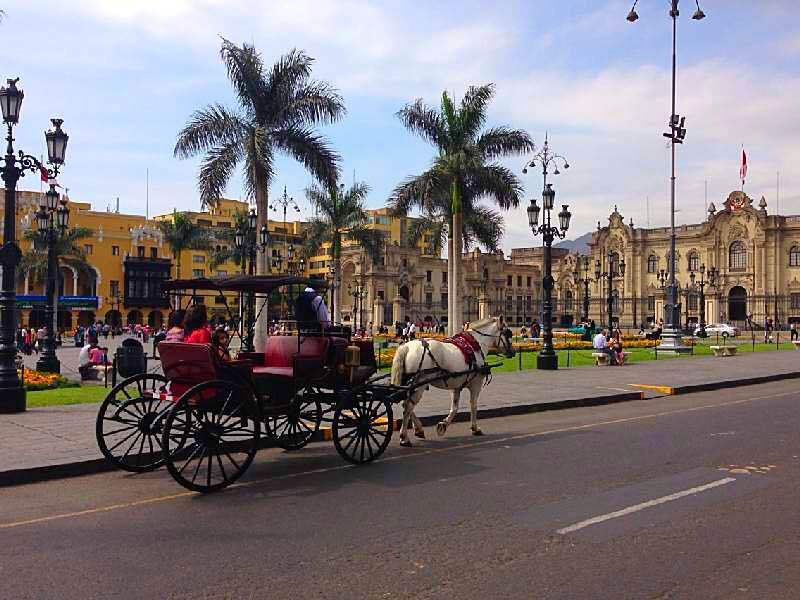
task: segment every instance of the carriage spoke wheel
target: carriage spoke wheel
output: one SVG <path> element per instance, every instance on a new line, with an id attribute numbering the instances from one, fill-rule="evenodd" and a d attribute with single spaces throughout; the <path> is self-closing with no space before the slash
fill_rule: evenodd
<path id="1" fill-rule="evenodd" d="M 117 467 L 130 472 L 144 472 L 152 470 L 163 464 L 163 453 L 161 444 L 163 420 L 171 405 L 170 401 L 159 399 L 159 393 L 168 389 L 168 380 L 161 375 L 145 373 L 126 379 L 113 388 L 106 397 L 98 412 L 96 423 L 96 436 L 99 448 L 106 459 Z"/>
<path id="2" fill-rule="evenodd" d="M 286 450 L 297 450 L 307 445 L 319 429 L 322 417 L 322 411 L 317 389 L 306 387 L 297 391 L 293 397 L 286 413 L 270 416 L 265 421 L 268 435 L 274 439 L 276 444 Z"/>
<path id="3" fill-rule="evenodd" d="M 335 409 L 332 430 L 333 438 L 336 449 L 345 460 L 357 464 L 367 463 L 379 457 L 384 452 L 390 441 L 394 425 L 392 407 L 390 403 L 370 392 L 364 391 L 345 401 L 340 399 Z"/>
<path id="4" fill-rule="evenodd" d="M 219 490 L 233 483 L 247 470 L 257 451 L 260 435 L 260 414 L 250 390 L 232 383 L 221 381 L 208 381 L 189 389 L 166 416 L 162 441 L 167 469 L 175 480 L 187 489 L 204 493 Z"/>

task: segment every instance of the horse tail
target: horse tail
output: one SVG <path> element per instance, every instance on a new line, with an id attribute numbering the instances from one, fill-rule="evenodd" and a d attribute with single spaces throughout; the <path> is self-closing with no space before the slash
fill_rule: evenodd
<path id="1" fill-rule="evenodd" d="M 403 377 L 405 373 L 405 360 L 409 350 L 409 343 L 406 343 L 399 346 L 395 354 L 392 364 L 390 381 L 392 385 L 402 385 Z"/>

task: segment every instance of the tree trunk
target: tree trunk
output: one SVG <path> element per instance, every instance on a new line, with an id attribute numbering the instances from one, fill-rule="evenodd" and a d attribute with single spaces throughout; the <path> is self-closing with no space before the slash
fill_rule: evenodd
<path id="1" fill-rule="evenodd" d="M 460 210 L 453 213 L 453 258 L 452 279 L 450 285 L 453 302 L 453 309 L 454 317 L 453 324 L 455 333 L 461 332 L 463 325 L 463 316 L 461 292 L 462 262 L 462 252 L 463 242 L 462 227 L 463 215 Z"/>
<path id="2" fill-rule="evenodd" d="M 452 220 L 448 227 L 447 252 L 447 263 L 448 267 L 447 274 L 447 288 L 448 292 L 447 313 L 448 322 L 447 329 L 448 335 L 452 335 L 454 332 L 453 303 L 453 298 L 451 286 L 451 282 L 453 281 L 453 266 L 454 262 L 452 228 Z"/>
<path id="3" fill-rule="evenodd" d="M 254 335 L 254 351 L 259 352 L 264 352 L 268 335 L 269 319 L 268 306 L 261 306 L 269 301 L 269 296 L 255 295 L 255 312 L 257 316 Z M 256 239 L 259 239 L 259 233 L 263 225 L 268 225 L 268 191 L 265 185 L 259 185 L 256 190 L 256 201 L 257 223 Z M 270 271 L 270 247 L 264 253 L 256 252 L 256 275 L 267 275 Z"/>
<path id="4" fill-rule="evenodd" d="M 334 255 L 334 281 L 333 298 L 334 308 L 332 316 L 332 325 L 341 323 L 341 240 L 341 235 L 337 230 L 334 235 L 333 249 Z"/>

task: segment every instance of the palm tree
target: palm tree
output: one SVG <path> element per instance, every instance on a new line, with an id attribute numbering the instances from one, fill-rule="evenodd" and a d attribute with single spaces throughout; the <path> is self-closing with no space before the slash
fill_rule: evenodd
<path id="1" fill-rule="evenodd" d="M 405 214 L 415 206 L 426 212 L 440 213 L 437 207 L 449 204 L 446 215 L 453 225 L 448 228 L 448 326 L 452 334 L 459 328 L 461 319 L 461 252 L 463 248 L 464 215 L 470 207 L 473 211 L 482 197 L 491 197 L 503 210 L 518 206 L 523 191 L 521 183 L 510 170 L 495 162 L 497 158 L 526 153 L 533 149 L 533 141 L 525 131 L 501 127 L 494 127 L 482 132 L 486 119 L 487 106 L 494 95 L 494 85 L 487 85 L 469 87 L 458 108 L 445 90 L 442 95 L 440 110 L 426 106 L 421 99 L 407 105 L 398 112 L 398 116 L 407 129 L 431 143 L 439 151 L 428 170 L 420 175 L 408 178 L 395 189 L 390 199 L 390 204 L 396 213 Z"/>
<path id="2" fill-rule="evenodd" d="M 58 236 L 55 241 L 55 251 L 59 266 L 65 266 L 73 269 L 89 281 L 94 281 L 96 273 L 88 261 L 85 253 L 79 242 L 93 235 L 93 230 L 83 227 L 71 227 L 63 234 Z M 24 239 L 31 241 L 31 247 L 22 256 L 16 275 L 21 283 L 27 278 L 31 282 L 45 282 L 47 277 L 47 257 L 48 253 L 44 234 L 31 228 L 23 234 Z"/>
<path id="3" fill-rule="evenodd" d="M 181 279 L 181 258 L 183 251 L 192 249 L 197 250 L 209 251 L 212 246 L 212 235 L 209 229 L 192 222 L 187 214 L 174 211 L 171 220 L 157 222 L 164 240 L 170 248 L 176 260 L 176 279 Z"/>
<path id="4" fill-rule="evenodd" d="M 497 211 L 485 206 L 469 206 L 465 203 L 462 207 L 464 215 L 462 231 L 463 245 L 463 251 L 467 252 L 476 245 L 482 247 L 488 252 L 493 253 L 499 250 L 505 229 L 504 220 L 501 214 Z M 452 225 L 452 216 L 449 203 L 446 198 L 439 207 L 426 206 L 424 214 L 412 222 L 407 231 L 407 240 L 410 245 L 416 246 L 423 240 L 427 242 L 424 249 L 427 254 L 438 256 L 446 246 L 450 237 L 450 229 Z"/>
<path id="5" fill-rule="evenodd" d="M 315 209 L 316 216 L 309 221 L 304 244 L 304 254 L 308 257 L 318 254 L 326 243 L 330 245 L 334 268 L 335 321 L 339 321 L 340 304 L 338 297 L 341 284 L 341 261 L 342 243 L 345 239 L 361 246 L 374 262 L 379 256 L 383 238 L 381 232 L 368 228 L 368 216 L 364 207 L 364 203 L 369 192 L 368 184 L 363 183 L 355 183 L 347 190 L 343 184 L 338 186 L 334 184 L 324 187 L 313 185 L 306 190 L 306 197 Z"/>
<path id="6" fill-rule="evenodd" d="M 205 153 L 200 170 L 198 183 L 202 204 L 214 205 L 238 166 L 243 165 L 244 183 L 248 197 L 255 199 L 258 216 L 258 230 L 265 224 L 268 207 L 268 189 L 274 178 L 276 154 L 283 153 L 302 163 L 319 182 L 330 185 L 337 180 L 339 157 L 330 147 L 324 137 L 314 130 L 315 126 L 334 122 L 346 113 L 341 96 L 327 83 L 311 79 L 312 57 L 295 49 L 284 55 L 269 69 L 265 68 L 260 55 L 252 45 L 244 44 L 240 47 L 223 38 L 220 54 L 238 99 L 238 110 L 231 110 L 217 103 L 195 112 L 179 134 L 174 151 L 176 158 L 187 158 Z M 260 311 L 256 334 L 256 348 L 263 348 L 267 316 L 266 311 Z M 260 255 L 257 264 L 257 274 L 266 274 L 269 269 L 268 256 Z"/>

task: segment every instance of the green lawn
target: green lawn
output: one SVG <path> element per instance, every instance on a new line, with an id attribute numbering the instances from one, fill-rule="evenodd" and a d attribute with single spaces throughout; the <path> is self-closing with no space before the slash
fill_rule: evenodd
<path id="1" fill-rule="evenodd" d="M 27 393 L 27 405 L 29 408 L 83 403 L 94 403 L 102 401 L 110 390 L 101 386 L 83 386 L 83 387 L 55 389 L 55 390 L 32 391 Z"/>

